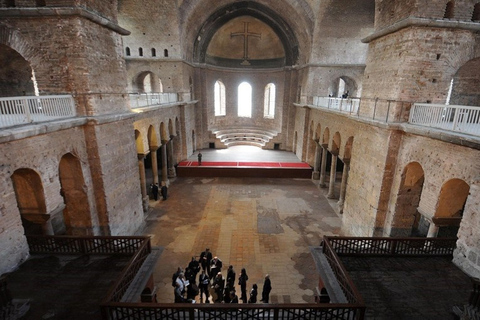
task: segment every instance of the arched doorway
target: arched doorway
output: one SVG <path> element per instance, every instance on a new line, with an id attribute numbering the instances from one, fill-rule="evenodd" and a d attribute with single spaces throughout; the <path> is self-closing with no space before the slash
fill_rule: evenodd
<path id="1" fill-rule="evenodd" d="M 423 188 L 424 178 L 424 171 L 421 165 L 417 162 L 410 162 L 404 169 L 401 178 L 400 186 L 397 194 L 397 198 L 394 215 L 391 228 L 390 236 L 406 237 L 411 236 L 426 236 L 428 232 L 428 222 L 419 214 L 417 210 L 420 201 Z"/>
<path id="2" fill-rule="evenodd" d="M 11 177 L 19 211 L 22 219 L 22 223 L 25 231 L 25 235 L 53 235 L 53 229 L 50 221 L 50 217 L 46 212 L 46 208 L 44 190 L 39 174 L 33 170 L 26 168 L 22 168 L 14 171 Z"/>
<path id="3" fill-rule="evenodd" d="M 436 237 L 456 237 L 459 229 L 466 201 L 469 194 L 470 186 L 464 181 L 460 179 L 451 179 L 443 184 L 441 190 L 435 214 L 435 216 L 432 221 L 436 228 Z"/>
<path id="4" fill-rule="evenodd" d="M 31 96 L 35 95 L 34 73 L 29 63 L 16 51 L 5 45 L 0 44 L 0 64 L 2 67 L 0 73 L 0 97 L 23 96 Z"/>
<path id="5" fill-rule="evenodd" d="M 65 206 L 63 214 L 66 230 L 66 234 L 71 235 L 92 235 L 92 226 L 91 215 L 88 198 L 86 191 L 85 183 L 81 165 L 79 159 L 70 153 L 66 153 L 61 159 L 59 166 L 59 175 L 61 186 L 61 194 L 64 198 Z"/>

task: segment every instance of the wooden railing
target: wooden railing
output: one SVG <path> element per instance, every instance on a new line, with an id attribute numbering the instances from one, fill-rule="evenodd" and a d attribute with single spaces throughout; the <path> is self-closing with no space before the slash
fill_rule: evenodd
<path id="1" fill-rule="evenodd" d="M 71 95 L 60 95 L 56 96 L 32 96 L 12 97 L 0 98 L 0 128 L 24 124 L 42 122 L 66 118 L 75 117 L 76 113 L 74 100 Z"/>
<path id="2" fill-rule="evenodd" d="M 330 241 L 332 239 L 338 239 L 336 238 L 324 237 L 322 249 L 324 254 L 327 259 L 332 270 L 341 288 L 344 293 L 348 303 L 354 304 L 358 304 L 364 306 L 363 300 L 359 292 L 347 272 Z"/>
<path id="3" fill-rule="evenodd" d="M 324 240 L 332 249 L 338 255 L 343 255 L 356 256 L 360 255 L 379 256 L 395 255 L 398 256 L 439 256 L 452 255 L 456 245 L 457 238 L 410 238 L 366 237 L 325 237 Z"/>
<path id="4" fill-rule="evenodd" d="M 105 319 L 140 319 L 144 320 L 165 319 L 172 319 L 199 320 L 214 319 L 231 320 L 235 319 L 250 320 L 286 320 L 309 319 L 352 319 L 363 319 L 364 307 L 358 306 L 358 307 L 342 304 L 239 304 L 235 305 L 229 304 L 164 304 L 140 303 L 136 304 L 118 303 L 110 303 L 103 308 Z"/>
<path id="5" fill-rule="evenodd" d="M 96 237 L 53 236 L 52 236 L 27 236 L 27 240 L 31 254 L 37 254 L 47 253 L 60 254 L 92 254 L 113 255 L 117 254 L 136 255 L 141 248 L 147 244 L 150 249 L 149 238 L 147 237 L 124 237 L 120 236 L 104 237 L 100 236 Z"/>

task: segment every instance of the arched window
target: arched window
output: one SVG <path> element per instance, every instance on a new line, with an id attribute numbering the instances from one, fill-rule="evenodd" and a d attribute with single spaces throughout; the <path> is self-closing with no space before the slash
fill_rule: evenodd
<path id="1" fill-rule="evenodd" d="M 249 83 L 245 82 L 242 82 L 238 87 L 238 116 L 241 117 L 251 117 L 252 109 L 252 87 Z"/>
<path id="2" fill-rule="evenodd" d="M 140 47 L 138 50 L 139 54 L 139 56 L 143 56 L 143 48 Z"/>
<path id="3" fill-rule="evenodd" d="M 338 97 L 343 97 L 346 91 L 345 90 L 346 85 L 344 80 L 340 78 L 339 80 L 338 87 Z"/>
<path id="4" fill-rule="evenodd" d="M 169 56 L 168 49 L 164 49 L 164 57 L 168 57 Z"/>
<path id="5" fill-rule="evenodd" d="M 275 113 L 276 95 L 276 89 L 275 84 L 271 83 L 270 83 L 265 87 L 264 100 L 264 117 L 267 118 L 274 118 Z"/>
<path id="6" fill-rule="evenodd" d="M 152 47 L 151 52 L 152 57 L 156 57 L 156 50 L 157 49 L 153 48 Z"/>
<path id="7" fill-rule="evenodd" d="M 215 83 L 214 88 L 214 98 L 215 116 L 224 116 L 226 115 L 226 111 L 225 90 L 225 86 L 221 81 L 217 80 Z"/>
<path id="8" fill-rule="evenodd" d="M 130 56 L 131 54 L 130 48 L 128 47 L 127 46 L 125 50 L 126 52 L 126 56 Z"/>
<path id="9" fill-rule="evenodd" d="M 472 21 L 479 21 L 480 19 L 480 3 L 476 3 L 474 7 L 473 13 L 472 16 Z"/>
<path id="10" fill-rule="evenodd" d="M 444 18 L 451 19 L 454 17 L 454 10 L 455 2 L 453 1 L 449 1 L 446 5 L 445 13 L 444 14 Z"/>

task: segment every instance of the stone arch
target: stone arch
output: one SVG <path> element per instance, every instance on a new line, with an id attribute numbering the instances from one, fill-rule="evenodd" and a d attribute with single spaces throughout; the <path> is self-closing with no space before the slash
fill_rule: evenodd
<path id="1" fill-rule="evenodd" d="M 455 10 L 455 1 L 448 1 L 446 4 L 443 18 L 449 19 L 453 19 L 454 18 Z"/>
<path id="2" fill-rule="evenodd" d="M 450 101 L 450 105 L 457 105 L 476 106 L 480 105 L 480 93 L 477 89 L 477 85 L 480 81 L 480 57 L 478 57 L 468 61 L 462 66 L 458 70 L 454 76 Z"/>
<path id="3" fill-rule="evenodd" d="M 455 178 L 447 181 L 442 186 L 436 208 L 435 215 L 431 222 L 435 225 L 433 230 L 431 225 L 429 232 L 430 236 L 445 237 L 456 237 L 459 229 L 467 199 L 469 195 L 470 187 L 464 180 L 458 179 Z"/>
<path id="4" fill-rule="evenodd" d="M 472 16 L 471 20 L 474 21 L 479 21 L 480 19 L 480 2 L 478 2 L 474 4 L 473 13 L 472 11 Z"/>
<path id="5" fill-rule="evenodd" d="M 336 97 L 342 97 L 342 95 L 348 92 L 348 97 L 354 97 L 358 95 L 358 86 L 355 80 L 350 77 L 343 75 L 335 79 L 331 85 L 332 89 L 328 91 L 331 91 L 333 96 Z M 343 82 L 343 86 L 341 86 L 342 81 Z"/>
<path id="6" fill-rule="evenodd" d="M 316 127 L 315 133 L 315 137 L 313 138 L 317 141 L 320 141 L 321 135 L 321 125 L 319 122 Z"/>
<path id="7" fill-rule="evenodd" d="M 453 217 L 459 217 L 463 216 L 463 209 L 467 198 L 469 193 L 470 187 L 464 180 L 458 179 L 451 179 L 446 182 L 442 185 L 435 213 L 435 217 L 444 217 L 448 218 Z"/>
<path id="8" fill-rule="evenodd" d="M 174 141 L 175 139 L 174 148 L 174 153 L 176 157 L 176 159 L 182 159 L 182 152 L 184 145 L 184 143 L 182 137 L 182 132 L 179 119 L 176 116 L 175 121 L 175 136 Z"/>
<path id="9" fill-rule="evenodd" d="M 341 144 L 341 136 L 339 132 L 337 130 L 334 135 L 332 141 L 331 152 L 334 154 L 338 155 L 339 153 L 340 148 Z"/>
<path id="10" fill-rule="evenodd" d="M 161 122 L 160 125 L 160 138 L 162 142 L 165 141 L 169 140 L 168 131 L 167 133 L 167 128 L 164 122 Z"/>
<path id="11" fill-rule="evenodd" d="M 196 150 L 196 141 L 195 130 L 192 130 L 191 135 L 192 151 L 195 152 Z"/>
<path id="12" fill-rule="evenodd" d="M 391 236 L 401 236 L 406 237 L 414 235 L 416 236 L 423 235 L 425 236 L 427 231 L 422 226 L 423 221 L 419 221 L 421 217 L 417 210 L 421 197 L 424 181 L 424 170 L 420 163 L 416 162 L 411 162 L 406 165 L 402 173 L 395 206 L 395 210 L 390 233 Z"/>
<path id="13" fill-rule="evenodd" d="M 15 96 L 32 96 L 36 94 L 35 90 L 34 75 L 33 69 L 31 67 L 29 62 L 18 52 L 4 44 L 0 44 L 0 65 L 2 65 L 0 73 L 0 96 L 4 97 Z"/>
<path id="14" fill-rule="evenodd" d="M 193 52 L 193 58 L 194 62 L 205 63 L 207 48 L 213 36 L 219 28 L 232 19 L 241 16 L 251 16 L 261 21 L 273 29 L 279 38 L 284 48 L 285 54 L 285 62 L 287 66 L 293 65 L 297 62 L 299 54 L 298 46 L 298 41 L 293 30 L 284 19 L 271 9 L 259 3 L 248 1 L 241 1 L 227 5 L 212 13 L 200 28 L 195 40 Z"/>
<path id="15" fill-rule="evenodd" d="M 63 155 L 59 164 L 59 176 L 61 187 L 61 195 L 64 197 L 65 207 L 63 211 L 63 216 L 66 229 L 66 234 L 71 235 L 92 235 L 92 224 L 91 215 L 81 163 L 79 159 L 71 153 Z"/>
<path id="16" fill-rule="evenodd" d="M 152 72 L 150 71 L 143 71 L 138 74 L 135 78 L 133 82 L 134 88 L 137 92 L 142 93 L 163 92 L 163 87 L 161 79 Z"/>
<path id="17" fill-rule="evenodd" d="M 325 128 L 322 138 L 322 142 L 321 140 L 322 145 L 326 145 L 327 146 L 329 145 L 330 135 L 330 131 L 328 127 L 326 128 Z"/>
<path id="18" fill-rule="evenodd" d="M 51 230 L 48 226 L 47 222 L 50 218 L 46 211 L 46 205 L 43 185 L 39 174 L 32 169 L 26 168 L 21 168 L 14 171 L 11 177 L 18 207 L 22 220 L 22 222 L 26 235 L 45 234 L 52 234 Z"/>
<path id="19" fill-rule="evenodd" d="M 158 140 L 158 136 L 153 125 L 150 125 L 148 129 L 148 141 L 149 147 L 158 147 L 159 145 Z"/>
<path id="20" fill-rule="evenodd" d="M 143 139 L 143 137 L 140 131 L 139 130 L 135 130 L 135 140 L 136 144 L 137 154 L 146 154 L 146 151 Z"/>

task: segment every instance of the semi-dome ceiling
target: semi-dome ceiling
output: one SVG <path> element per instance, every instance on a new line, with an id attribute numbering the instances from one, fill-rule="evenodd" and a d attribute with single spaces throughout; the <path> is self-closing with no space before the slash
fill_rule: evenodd
<path id="1" fill-rule="evenodd" d="M 249 67 L 277 67 L 294 65 L 298 58 L 298 42 L 290 26 L 276 13 L 270 9 L 258 3 L 246 2 L 236 2 L 220 9 L 213 13 L 202 26 L 196 38 L 194 49 L 194 61 L 221 66 L 240 68 Z"/>
<path id="2" fill-rule="evenodd" d="M 241 67 L 245 66 L 258 67 L 280 67 L 285 65 L 285 51 L 279 38 L 270 26 L 255 18 L 250 16 L 241 16 L 231 20 L 226 23 L 216 31 L 207 47 L 206 58 L 206 63 L 213 65 L 228 67 Z"/>

